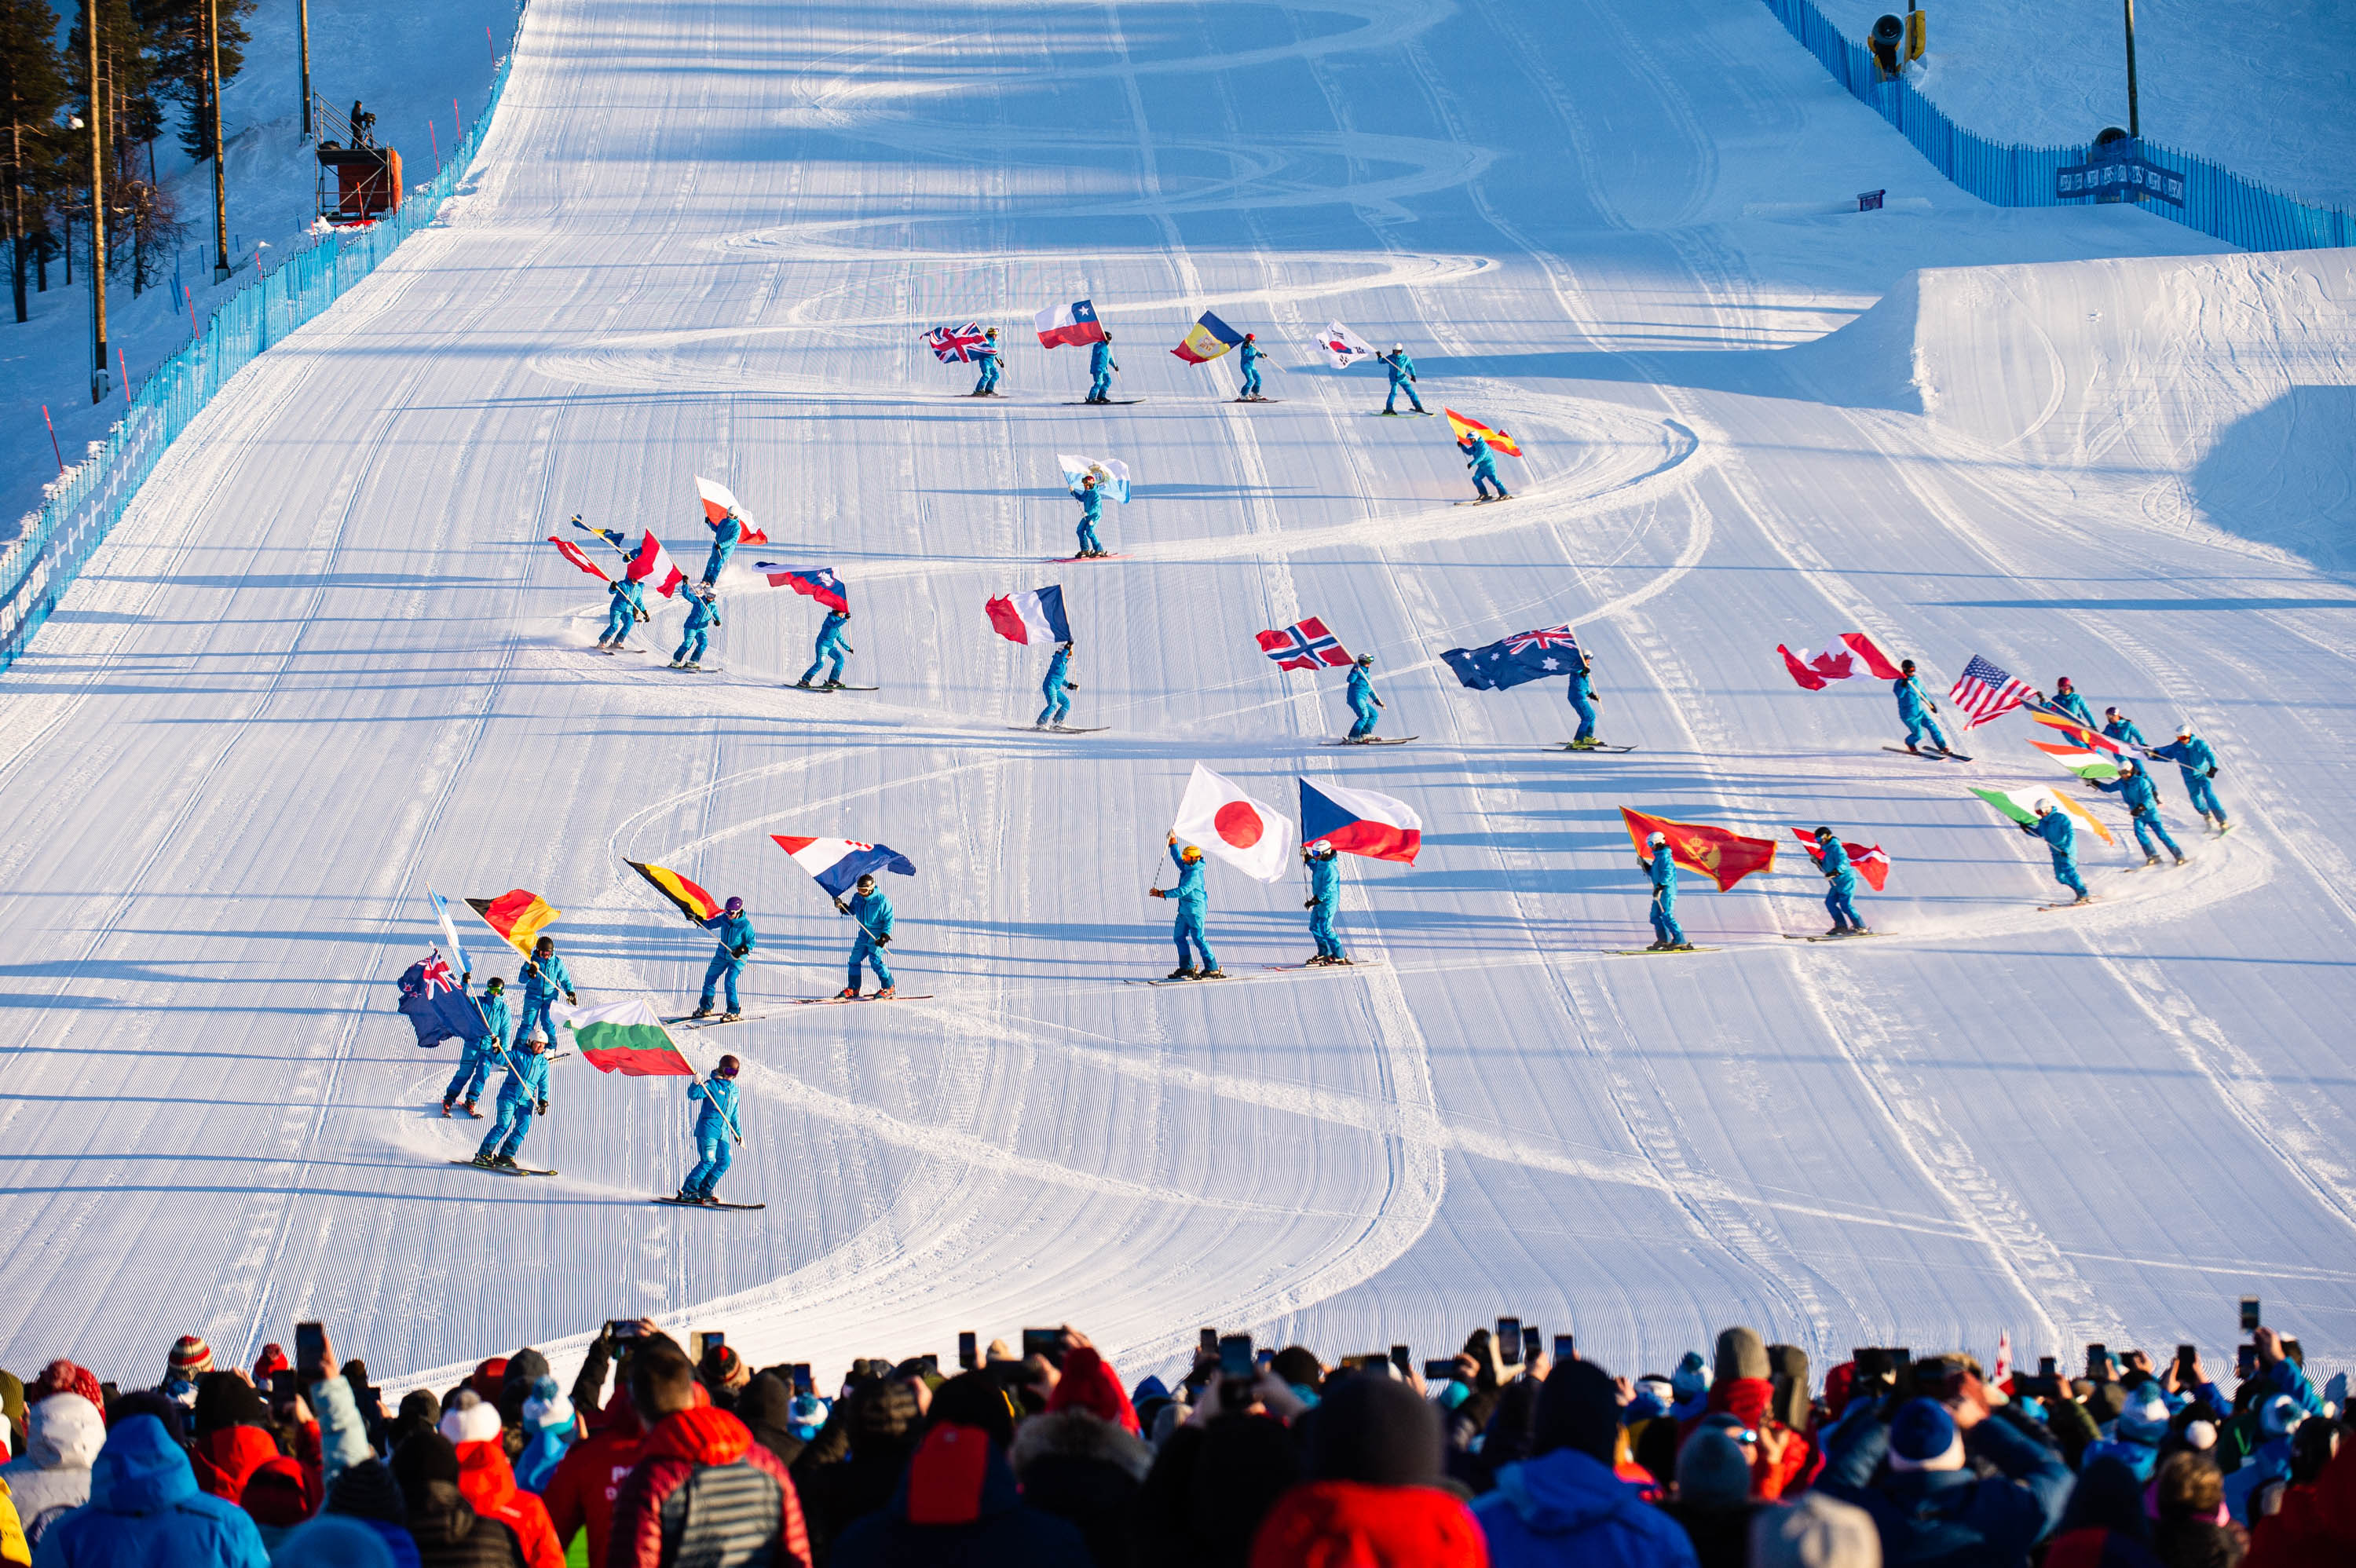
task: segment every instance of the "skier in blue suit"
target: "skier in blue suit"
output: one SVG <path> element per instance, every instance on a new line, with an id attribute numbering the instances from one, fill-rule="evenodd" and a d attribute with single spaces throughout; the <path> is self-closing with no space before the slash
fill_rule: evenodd
<path id="1" fill-rule="evenodd" d="M 1646 841 L 1651 855 L 1639 855 L 1639 866 L 1649 877 L 1653 890 L 1650 916 L 1657 938 L 1645 951 L 1692 951 L 1691 946 L 1674 916 L 1677 874 L 1665 832 L 1654 831 Z"/>
<path id="2" fill-rule="evenodd" d="M 1388 355 L 1376 355 L 1378 361 L 1386 365 L 1388 372 L 1388 391 L 1383 414 L 1396 415 L 1395 399 L 1404 391 L 1418 413 L 1428 412 L 1420 402 L 1415 388 L 1416 377 L 1414 364 L 1401 344 L 1396 344 Z"/>
<path id="3" fill-rule="evenodd" d="M 2171 744 L 2150 750 L 2153 757 L 2178 763 L 2191 804 L 2219 835 L 2230 830 L 2227 816 L 2211 784 L 2218 770 L 2218 759 L 2212 748 L 2195 734 L 2192 725 L 2188 720 L 2180 725 Z"/>
<path id="4" fill-rule="evenodd" d="M 1204 853 L 1192 843 L 1181 848 L 1173 831 L 1167 837 L 1172 859 L 1179 869 L 1179 880 L 1173 889 L 1151 889 L 1151 897 L 1177 901 L 1178 908 L 1173 934 L 1178 955 L 1178 966 L 1167 978 L 1173 980 L 1218 979 L 1226 977 L 1206 941 L 1204 925 L 1206 899 Z"/>
<path id="5" fill-rule="evenodd" d="M 715 527 L 714 538 L 701 580 L 702 586 L 709 587 L 714 585 L 743 535 L 743 523 L 732 509 Z"/>
<path id="6" fill-rule="evenodd" d="M 888 896 L 880 890 L 873 874 L 863 874 L 857 880 L 851 898 L 836 901 L 837 910 L 852 917 L 862 927 L 849 957 L 848 985 L 837 997 L 841 1001 L 860 999 L 862 964 L 873 965 L 880 989 L 870 999 L 890 999 L 896 995 L 896 986 L 883 952 L 894 936 L 894 912 Z"/>
<path id="7" fill-rule="evenodd" d="M 477 1001 L 488 1032 L 482 1036 L 465 1040 L 458 1069 L 446 1087 L 442 1104 L 443 1116 L 450 1117 L 453 1104 L 462 1098 L 467 1115 L 481 1119 L 476 1106 L 494 1059 L 505 1047 L 512 1018 L 504 997 L 505 981 L 496 975 L 487 979 Z"/>
<path id="8" fill-rule="evenodd" d="M 1047 703 L 1034 723 L 1033 729 L 1061 728 L 1070 707 L 1069 690 L 1077 690 L 1077 685 L 1067 680 L 1075 645 L 1069 642 L 1059 644 L 1048 667 L 1041 688 Z"/>
<path id="9" fill-rule="evenodd" d="M 1339 899 L 1338 853 L 1329 840 L 1322 839 L 1303 848 L 1302 856 L 1310 876 L 1311 896 L 1303 906 L 1311 911 L 1310 930 L 1316 947 L 1315 955 L 1306 962 L 1311 965 L 1337 965 L 1350 963 L 1334 932 L 1333 923 Z"/>
<path id="10" fill-rule="evenodd" d="M 1464 441 L 1459 443 L 1460 450 L 1467 454 L 1467 464 L 1476 486 L 1476 498 L 1490 500 L 1489 487 L 1494 485 L 1496 491 L 1495 499 L 1510 498 L 1496 473 L 1494 453 L 1484 435 L 1478 431 L 1468 433 Z"/>
<path id="11" fill-rule="evenodd" d="M 711 1015 L 716 988 L 724 978 L 726 1006 L 723 1021 L 736 1019 L 741 1014 L 738 982 L 750 951 L 756 944 L 755 934 L 741 897 L 728 898 L 722 912 L 697 923 L 719 933 L 719 944 L 707 967 L 697 1008 L 691 1016 L 699 1019 Z"/>
<path id="12" fill-rule="evenodd" d="M 557 1037 L 552 1010 L 554 999 L 561 994 L 570 1007 L 578 1005 L 573 981 L 562 960 L 556 955 L 553 938 L 543 934 L 537 942 L 532 956 L 525 962 L 520 976 L 523 1008 L 517 1039 L 541 1038 L 553 1045 Z"/>
<path id="13" fill-rule="evenodd" d="M 1097 525 L 1101 520 L 1104 494 L 1093 474 L 1083 475 L 1077 499 L 1081 508 L 1077 530 L 1077 557 L 1081 559 L 1099 558 L 1107 555 L 1097 531 Z"/>
<path id="14" fill-rule="evenodd" d="M 481 1167 L 509 1169 L 517 1168 L 514 1157 L 529 1131 L 535 1115 L 546 1115 L 549 1107 L 549 1061 L 537 1039 L 520 1041 L 507 1056 L 508 1076 L 503 1082 L 497 1099 L 498 1118 L 471 1162 Z"/>
<path id="15" fill-rule="evenodd" d="M 1591 664 L 1583 647 L 1575 650 L 1578 662 L 1569 677 L 1568 698 L 1570 706 L 1579 718 L 1579 727 L 1570 745 L 1572 749 L 1591 749 L 1600 744 L 1596 733 L 1598 722 L 1596 709 L 1601 700 L 1592 688 Z"/>
<path id="16" fill-rule="evenodd" d="M 984 341 L 970 351 L 980 367 L 979 379 L 972 396 L 994 395 L 1001 375 L 1001 349 L 997 341 L 998 332 L 994 326 L 985 331 Z"/>
<path id="17" fill-rule="evenodd" d="M 1373 660 L 1371 654 L 1359 656 L 1350 670 L 1344 694 L 1355 720 L 1346 740 L 1360 742 L 1371 735 L 1377 722 L 1376 713 L 1384 705 L 1374 693 L 1369 674 Z"/>
<path id="18" fill-rule="evenodd" d="M 2024 833 L 2042 839 L 2049 845 L 2056 880 L 2074 892 L 2077 904 L 2091 901 L 2091 897 L 2074 859 L 2074 826 L 2068 813 L 2040 802 L 2036 807 L 2037 820 L 2034 825 L 2019 825 Z"/>
<path id="19" fill-rule="evenodd" d="M 712 589 L 707 586 L 690 592 L 688 613 L 683 627 L 683 638 L 669 666 L 674 669 L 701 670 L 700 661 L 708 645 L 710 630 L 722 624 Z"/>
<path id="20" fill-rule="evenodd" d="M 2081 694 L 2075 690 L 2070 677 L 2057 677 L 2055 692 L 2045 701 L 2048 710 L 2068 717 L 2090 729 L 2095 727 L 2091 709 Z"/>
<path id="21" fill-rule="evenodd" d="M 1852 899 L 1858 877 L 1843 844 L 1828 827 L 1819 827 L 1815 833 L 1820 851 L 1819 868 L 1829 884 L 1825 901 L 1834 923 L 1827 935 L 1865 934 L 1868 931 L 1858 913 Z"/>
<path id="22" fill-rule="evenodd" d="M 2107 738 L 2148 750 L 2149 743 L 2131 720 L 2121 714 L 2117 708 L 2112 707 L 2105 709 L 2102 734 Z"/>
<path id="23" fill-rule="evenodd" d="M 730 1140 L 741 1141 L 741 1122 L 738 1112 L 739 1089 L 735 1081 L 741 1067 L 737 1056 L 723 1055 L 710 1079 L 691 1083 L 687 1097 L 701 1102 L 693 1130 L 700 1157 L 686 1178 L 676 1198 L 679 1202 L 714 1203 L 714 1188 L 734 1161 Z"/>
<path id="24" fill-rule="evenodd" d="M 1257 345 L 1256 334 L 1247 333 L 1239 348 L 1242 379 L 1239 399 L 1248 400 L 1263 399 L 1261 377 L 1258 363 L 1267 356 Z"/>
<path id="25" fill-rule="evenodd" d="M 1901 720 L 1907 725 L 1906 750 L 1919 753 L 1916 742 L 1926 731 L 1933 744 L 1942 753 L 1950 750 L 1941 731 L 1930 715 L 1938 711 L 1936 703 L 1929 699 L 1920 688 L 1914 660 L 1909 659 L 1901 662 L 1901 677 L 1891 685 Z"/>
<path id="26" fill-rule="evenodd" d="M 2147 852 L 2147 865 L 2160 864 L 2159 857 L 2151 841 L 2154 835 L 2173 857 L 2175 865 L 2185 864 L 2187 858 L 2164 828 L 2159 810 L 2159 797 L 2156 783 L 2131 759 L 2121 759 L 2119 777 L 2114 781 L 2094 781 L 2095 789 L 2119 795 L 2129 811 L 2137 843 Z"/>
<path id="27" fill-rule="evenodd" d="M 1092 345 L 1090 361 L 1091 385 L 1086 401 L 1091 403 L 1108 403 L 1111 377 L 1119 368 L 1112 358 L 1111 334 L 1108 331 L 1102 339 Z"/>
<path id="28" fill-rule="evenodd" d="M 813 661 L 796 684 L 808 688 L 822 666 L 831 659 L 831 667 L 823 685 L 823 689 L 834 689 L 841 687 L 846 656 L 856 651 L 843 635 L 851 613 L 846 609 L 829 611 L 818 635 Z"/>
<path id="29" fill-rule="evenodd" d="M 610 605 L 608 625 L 598 640 L 597 646 L 600 651 L 617 652 L 623 648 L 628 633 L 636 623 L 648 620 L 642 591 L 637 581 L 625 577 L 609 582 Z"/>

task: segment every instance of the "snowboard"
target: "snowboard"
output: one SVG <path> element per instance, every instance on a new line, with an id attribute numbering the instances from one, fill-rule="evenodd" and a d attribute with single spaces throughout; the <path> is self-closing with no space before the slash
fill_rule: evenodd
<path id="1" fill-rule="evenodd" d="M 1064 406 L 1129 406 L 1147 400 L 1139 397 L 1138 399 L 1110 399 L 1102 403 L 1093 403 L 1085 399 L 1068 401 Z"/>
<path id="2" fill-rule="evenodd" d="M 804 686 L 798 683 L 783 683 L 781 689 L 796 689 L 822 694 L 831 691 L 855 691 L 865 692 L 880 690 L 881 687 L 841 684 L 830 688 L 817 684 Z"/>
<path id="3" fill-rule="evenodd" d="M 1603 955 L 1669 956 L 1682 955 L 1673 950 L 1639 949 L 1635 950 L 1606 950 Z M 1693 953 L 1706 953 L 1720 951 L 1719 947 L 1696 945 L 1688 950 Z"/>
<path id="4" fill-rule="evenodd" d="M 825 1004 L 850 1005 L 853 1002 L 871 1002 L 880 1000 L 907 1001 L 935 999 L 930 994 L 917 995 L 896 995 L 891 998 L 881 998 L 873 994 L 865 994 L 854 999 L 833 996 L 791 998 L 792 1005 L 821 1005 Z"/>
<path id="5" fill-rule="evenodd" d="M 1419 739 L 1419 735 L 1395 738 L 1369 737 L 1355 741 L 1344 739 L 1321 741 L 1319 744 L 1325 746 L 1379 746 L 1402 745 Z"/>
<path id="6" fill-rule="evenodd" d="M 1901 746 L 1884 746 L 1883 750 L 1893 753 L 1918 757 L 1923 760 L 1949 760 L 1968 763 L 1974 760 L 1970 755 L 1947 751 L 1929 750 L 1911 751 Z"/>
<path id="7" fill-rule="evenodd" d="M 1559 742 L 1558 749 L 1572 752 L 1596 752 L 1626 753 L 1637 749 L 1633 746 L 1601 744 L 1585 747 L 1577 747 L 1569 742 Z"/>
<path id="8" fill-rule="evenodd" d="M 766 1205 L 759 1203 L 734 1203 L 717 1200 L 706 1203 L 690 1203 L 675 1198 L 658 1197 L 650 1200 L 656 1203 L 683 1208 L 745 1211 L 764 1210 Z"/>
<path id="9" fill-rule="evenodd" d="M 1035 726 L 1010 726 L 1010 731 L 1023 733 L 1055 734 L 1081 734 L 1101 732 L 1112 727 L 1078 727 L 1058 726 L 1042 730 Z"/>
<path id="10" fill-rule="evenodd" d="M 2084 900 L 2039 906 L 2040 912 L 2073 909 L 2095 902 L 2102 901 L 2099 896 L 2092 896 Z"/>
<path id="11" fill-rule="evenodd" d="M 519 1177 L 553 1177 L 559 1174 L 556 1170 L 518 1167 L 512 1169 L 505 1169 L 475 1166 L 473 1159 L 455 1159 L 448 1162 L 454 1165 L 485 1170 L 487 1174 Z"/>
<path id="12" fill-rule="evenodd" d="M 1061 558 L 1046 558 L 1044 564 L 1068 564 L 1097 560 L 1118 560 L 1130 558 L 1127 552 L 1108 552 L 1099 556 L 1078 556 Z"/>

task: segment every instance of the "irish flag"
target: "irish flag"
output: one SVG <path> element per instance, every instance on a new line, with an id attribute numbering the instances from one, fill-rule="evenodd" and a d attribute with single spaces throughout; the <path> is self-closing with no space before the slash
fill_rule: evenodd
<path id="1" fill-rule="evenodd" d="M 561 912 L 530 891 L 515 889 L 491 899 L 467 898 L 465 901 L 498 934 L 519 954 L 529 956 L 541 932 L 560 918 Z"/>
<path id="2" fill-rule="evenodd" d="M 605 1006 L 577 1009 L 564 1023 L 574 1031 L 575 1043 L 585 1060 L 600 1071 L 632 1076 L 697 1076 L 656 1015 L 644 999 L 634 998 Z"/>
<path id="3" fill-rule="evenodd" d="M 2037 805 L 2066 810 L 2081 826 L 2090 829 L 2107 845 L 2115 842 L 2099 820 L 2079 804 L 2057 790 L 2033 787 L 2005 791 L 1971 786 L 1971 792 L 2019 825 L 2033 826 L 2037 820 Z"/>

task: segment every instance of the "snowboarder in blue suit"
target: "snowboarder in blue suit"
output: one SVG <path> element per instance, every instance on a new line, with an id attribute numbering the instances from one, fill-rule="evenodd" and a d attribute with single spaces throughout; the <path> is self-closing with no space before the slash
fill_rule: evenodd
<path id="1" fill-rule="evenodd" d="M 1078 689 L 1068 678 L 1074 645 L 1070 641 L 1059 644 L 1048 667 L 1041 688 L 1047 703 L 1034 723 L 1033 729 L 1063 728 L 1063 721 L 1069 710 L 1070 701 L 1067 691 Z"/>
<path id="2" fill-rule="evenodd" d="M 1476 498 L 1490 500 L 1489 487 L 1494 485 L 1496 491 L 1495 499 L 1511 498 L 1496 474 L 1494 453 L 1483 434 L 1478 431 L 1468 432 L 1464 441 L 1459 443 L 1460 450 L 1467 454 L 1467 464 L 1476 486 Z"/>
<path id="3" fill-rule="evenodd" d="M 1937 750 L 1944 753 L 1949 748 L 1939 728 L 1930 715 L 1938 711 L 1936 703 L 1926 697 L 1920 687 L 1914 660 L 1909 659 L 1901 662 L 1901 677 L 1891 685 L 1901 720 L 1907 725 L 1906 750 L 1919 753 L 1917 741 L 1925 731 Z"/>
<path id="4" fill-rule="evenodd" d="M 690 592 L 688 613 L 683 627 L 683 638 L 669 666 L 674 669 L 701 670 L 700 661 L 708 645 L 710 630 L 722 624 L 712 590 L 707 586 Z"/>
<path id="5" fill-rule="evenodd" d="M 1692 947 L 1674 917 L 1677 872 L 1665 833 L 1655 830 L 1646 839 L 1650 856 L 1639 854 L 1639 866 L 1649 877 L 1653 889 L 1650 917 L 1657 939 L 1645 951 L 1692 951 Z"/>
<path id="6" fill-rule="evenodd" d="M 2173 857 L 2175 865 L 2184 865 L 2187 858 L 2165 829 L 2158 807 L 2158 792 L 2156 784 L 2133 759 L 2121 759 L 2119 777 L 2114 781 L 2094 781 L 2095 789 L 2118 795 L 2129 811 L 2137 843 L 2147 853 L 2147 865 L 2160 864 L 2159 857 L 2151 841 L 2154 835 Z"/>
<path id="7" fill-rule="evenodd" d="M 1255 334 L 1247 333 L 1239 349 L 1242 376 L 1239 400 L 1255 400 L 1263 399 L 1261 378 L 1258 363 L 1267 356 L 1257 345 Z"/>
<path id="8" fill-rule="evenodd" d="M 2095 727 L 2091 709 L 2081 694 L 2075 690 L 2070 677 L 2063 676 L 2057 677 L 2055 693 L 2045 702 L 2048 710 L 2068 717 L 2092 730 Z"/>
<path id="9" fill-rule="evenodd" d="M 1416 375 L 1413 362 L 1405 350 L 1403 344 L 1395 344 L 1389 355 L 1376 355 L 1378 361 L 1385 364 L 1388 372 L 1388 391 L 1383 414 L 1396 415 L 1395 399 L 1404 390 L 1418 413 L 1427 413 L 1415 389 Z"/>
<path id="10" fill-rule="evenodd" d="M 1111 376 L 1120 368 L 1112 358 L 1111 334 L 1108 331 L 1103 338 L 1092 345 L 1090 361 L 1091 385 L 1086 401 L 1091 403 L 1108 403 Z"/>
<path id="11" fill-rule="evenodd" d="M 608 625 L 597 641 L 599 651 L 618 652 L 624 647 L 627 634 L 635 624 L 648 619 L 645 607 L 642 590 L 637 581 L 625 577 L 609 582 L 610 605 Z"/>
<path id="12" fill-rule="evenodd" d="M 512 1018 L 504 997 L 505 980 L 496 975 L 487 980 L 477 1002 L 487 1032 L 464 1041 L 459 1067 L 445 1090 L 441 1109 L 444 1117 L 450 1116 L 452 1105 L 462 1098 L 468 1115 L 480 1119 L 476 1106 L 496 1054 L 504 1050 Z"/>
<path id="13" fill-rule="evenodd" d="M 1825 903 L 1834 923 L 1827 935 L 1837 936 L 1851 933 L 1868 933 L 1852 901 L 1858 876 L 1844 845 L 1828 827 L 1819 827 L 1815 833 L 1820 850 L 1819 867 L 1828 884 Z"/>
<path id="14" fill-rule="evenodd" d="M 2037 820 L 2034 825 L 2019 825 L 2024 833 L 2042 839 L 2049 845 L 2056 880 L 2074 892 L 2077 904 L 2091 901 L 2091 896 L 2078 869 L 2074 857 L 2074 826 L 2067 813 L 2041 802 L 2036 805 Z"/>
<path id="15" fill-rule="evenodd" d="M 497 1099 L 498 1118 L 471 1162 L 481 1167 L 509 1169 L 517 1168 L 514 1156 L 528 1134 L 535 1115 L 546 1115 L 549 1108 L 549 1061 L 537 1039 L 519 1041 L 507 1055 L 508 1076 L 503 1082 Z"/>
<path id="16" fill-rule="evenodd" d="M 817 639 L 813 662 L 796 684 L 808 688 L 823 666 L 831 658 L 831 667 L 823 685 L 823 689 L 834 689 L 841 687 L 846 656 L 856 651 L 843 635 L 851 613 L 846 609 L 830 609 L 823 622 Z"/>
<path id="17" fill-rule="evenodd" d="M 979 380 L 972 396 L 994 395 L 1001 375 L 1001 350 L 997 341 L 997 328 L 991 327 L 985 332 L 983 342 L 970 351 L 980 366 Z"/>
<path id="18" fill-rule="evenodd" d="M 702 585 L 708 588 L 714 585 L 743 535 L 743 523 L 732 509 L 715 527 L 714 538 L 701 580 Z"/>
<path id="19" fill-rule="evenodd" d="M 552 1011 L 554 999 L 561 994 L 570 1007 L 578 1005 L 573 984 L 565 965 L 556 955 L 552 937 L 542 935 L 537 942 L 532 956 L 525 962 L 521 975 L 523 1008 L 517 1039 L 542 1038 L 553 1045 L 557 1037 Z"/>
<path id="20" fill-rule="evenodd" d="M 1167 837 L 1171 857 L 1179 869 L 1179 880 L 1173 889 L 1150 889 L 1152 897 L 1178 901 L 1173 935 L 1178 955 L 1178 966 L 1167 978 L 1173 980 L 1218 979 L 1226 977 L 1206 941 L 1204 925 L 1206 894 L 1205 885 L 1205 862 L 1202 849 L 1192 844 L 1180 848 L 1173 831 Z"/>
<path id="21" fill-rule="evenodd" d="M 1100 558 L 1107 554 L 1096 531 L 1102 514 L 1104 494 L 1093 474 L 1083 475 L 1077 499 L 1081 508 L 1077 530 L 1077 557 L 1081 559 Z"/>
<path id="22" fill-rule="evenodd" d="M 2131 720 L 2121 714 L 2117 708 L 2112 707 L 2105 709 L 2102 732 L 2104 737 L 2149 750 L 2149 743 Z"/>
<path id="23" fill-rule="evenodd" d="M 857 880 L 851 898 L 836 901 L 837 910 L 852 917 L 862 927 L 849 958 L 848 985 L 837 997 L 841 1001 L 860 999 L 862 964 L 873 964 L 879 987 L 871 999 L 890 999 L 896 995 L 896 986 L 883 953 L 894 935 L 894 912 L 888 896 L 880 891 L 873 875 L 862 874 Z"/>
<path id="24" fill-rule="evenodd" d="M 1310 930 L 1317 950 L 1307 964 L 1319 966 L 1350 964 L 1334 932 L 1333 923 L 1339 899 L 1338 853 L 1329 840 L 1321 839 L 1302 849 L 1303 859 L 1310 877 L 1311 895 L 1303 906 L 1311 911 Z"/>
<path id="25" fill-rule="evenodd" d="M 2195 734 L 2192 725 L 2188 721 L 2180 724 L 2172 743 L 2150 750 L 2153 757 L 2178 763 L 2192 805 L 2219 835 L 2230 830 L 2227 816 L 2211 784 L 2218 772 L 2218 759 L 2212 748 Z"/>
<path id="26" fill-rule="evenodd" d="M 738 1116 L 739 1088 L 735 1081 L 742 1067 L 737 1057 L 723 1054 L 710 1079 L 691 1083 L 686 1094 L 691 1100 L 702 1102 L 692 1130 L 700 1157 L 683 1182 L 676 1199 L 677 1202 L 708 1204 L 715 1202 L 714 1189 L 733 1162 L 730 1140 L 741 1141 L 741 1123 Z"/>
<path id="27" fill-rule="evenodd" d="M 1345 689 L 1346 699 L 1355 720 L 1346 738 L 1350 741 L 1361 741 L 1372 735 L 1377 722 L 1376 711 L 1384 706 L 1374 693 L 1369 674 L 1373 661 L 1371 654 L 1359 656 L 1350 670 Z"/>
<path id="28" fill-rule="evenodd" d="M 1570 743 L 1572 749 L 1591 749 L 1600 744 L 1596 733 L 1598 722 L 1596 709 L 1601 699 L 1594 692 L 1591 682 L 1591 665 L 1584 647 L 1574 649 L 1578 662 L 1569 677 L 1568 699 L 1580 721 L 1576 734 Z"/>
<path id="29" fill-rule="evenodd" d="M 756 944 L 755 935 L 741 897 L 730 897 L 722 912 L 697 923 L 719 933 L 719 944 L 707 967 L 698 1006 L 691 1017 L 709 1017 L 713 1007 L 715 989 L 724 979 L 726 1006 L 722 1020 L 734 1020 L 741 1015 L 738 982 L 750 951 Z"/>

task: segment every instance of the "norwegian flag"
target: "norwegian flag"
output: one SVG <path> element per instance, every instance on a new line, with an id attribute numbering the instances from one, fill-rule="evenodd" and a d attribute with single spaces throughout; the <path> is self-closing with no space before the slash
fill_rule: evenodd
<path id="1" fill-rule="evenodd" d="M 1312 616 L 1286 628 L 1258 632 L 1255 635 L 1261 650 L 1282 670 L 1313 670 L 1325 667 L 1347 667 L 1355 660 L 1318 617 Z"/>
<path id="2" fill-rule="evenodd" d="M 1975 653 L 1950 693 L 1950 700 L 1972 716 L 1966 730 L 1995 719 L 2022 704 L 2034 694 L 2034 688 Z"/>
<path id="3" fill-rule="evenodd" d="M 976 320 L 959 327 L 937 326 L 926 334 L 924 340 L 943 364 L 970 362 L 973 351 L 983 344 L 986 334 Z"/>
<path id="4" fill-rule="evenodd" d="M 1507 653 L 1518 656 L 1533 650 L 1548 650 L 1558 648 L 1578 649 L 1578 644 L 1574 629 L 1567 624 L 1554 627 L 1529 631 L 1512 635 L 1505 640 Z"/>

